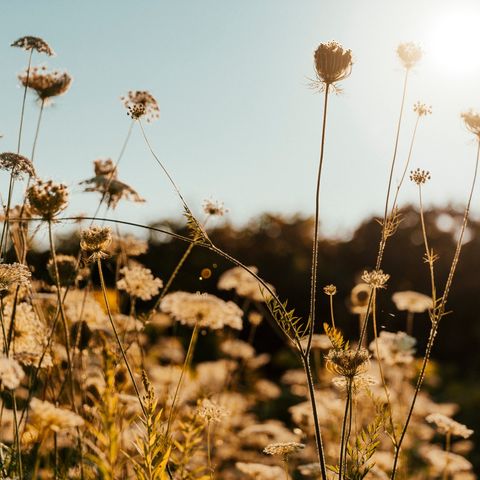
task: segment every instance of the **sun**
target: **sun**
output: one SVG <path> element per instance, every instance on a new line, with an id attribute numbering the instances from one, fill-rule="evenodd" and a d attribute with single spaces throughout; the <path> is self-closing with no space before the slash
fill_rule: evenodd
<path id="1" fill-rule="evenodd" d="M 461 75 L 480 71 L 480 9 L 472 9 L 466 10 L 454 10 L 443 13 L 434 19 L 427 35 L 425 47 L 425 52 L 436 67 L 441 69 L 450 74 Z"/>

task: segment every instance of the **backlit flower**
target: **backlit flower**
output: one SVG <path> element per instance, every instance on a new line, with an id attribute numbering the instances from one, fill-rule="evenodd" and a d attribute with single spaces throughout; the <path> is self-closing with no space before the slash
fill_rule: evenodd
<path id="1" fill-rule="evenodd" d="M 69 89 L 72 82 L 72 77 L 67 72 L 53 71 L 47 71 L 46 67 L 33 67 L 29 72 L 25 72 L 19 75 L 18 78 L 23 86 L 27 87 L 34 90 L 40 100 L 45 101 L 57 96 L 65 94 Z"/>
<path id="2" fill-rule="evenodd" d="M 396 308 L 401 311 L 407 311 L 413 313 L 420 313 L 424 312 L 432 307 L 432 298 L 428 296 L 418 292 L 412 291 L 402 291 L 396 292 L 392 295 L 392 300 L 395 304 Z"/>
<path id="3" fill-rule="evenodd" d="M 125 267 L 120 270 L 120 274 L 124 277 L 117 281 L 117 288 L 120 290 L 124 290 L 132 297 L 139 298 L 145 301 L 149 300 L 154 296 L 158 294 L 159 290 L 163 285 L 162 280 L 153 276 L 151 270 L 140 265 L 136 264 Z"/>
<path id="4" fill-rule="evenodd" d="M 240 267 L 235 267 L 226 271 L 220 276 L 217 287 L 222 290 L 234 290 L 239 296 L 246 297 L 258 302 L 262 302 L 271 297 L 270 293 L 266 290 L 258 280 L 247 271 Z M 249 270 L 256 274 L 259 270 L 255 267 L 250 265 Z M 274 292 L 274 287 L 267 283 L 268 287 Z"/>
<path id="5" fill-rule="evenodd" d="M 407 70 L 412 68 L 419 62 L 422 57 L 422 51 L 420 47 L 416 43 L 412 42 L 407 42 L 399 45 L 397 49 L 397 53 L 403 65 Z"/>
<path id="6" fill-rule="evenodd" d="M 25 36 L 18 39 L 11 44 L 12 47 L 17 47 L 27 51 L 31 50 L 35 50 L 39 53 L 44 53 L 50 56 L 56 55 L 46 41 L 41 38 L 32 36 Z"/>
<path id="7" fill-rule="evenodd" d="M 137 120 L 143 117 L 149 122 L 159 118 L 160 110 L 156 99 L 147 91 L 129 91 L 126 96 L 122 96 L 121 99 L 128 111 L 128 115 L 132 117 L 132 119 Z"/>
<path id="8" fill-rule="evenodd" d="M 468 130 L 469 130 L 475 135 L 480 138 L 480 113 L 477 112 L 471 109 L 471 110 L 462 113 L 461 116 Z"/>
<path id="9" fill-rule="evenodd" d="M 351 50 L 344 49 L 340 44 L 334 41 L 325 43 L 321 43 L 314 53 L 314 62 L 318 83 L 325 85 L 330 85 L 342 80 L 350 75 L 352 67 L 352 54 Z"/>
<path id="10" fill-rule="evenodd" d="M 32 162 L 27 158 L 21 155 L 15 153 L 9 152 L 5 152 L 0 154 L 0 168 L 9 171 L 14 178 L 21 179 L 24 173 L 30 176 L 35 176 L 35 171 Z"/>
<path id="11" fill-rule="evenodd" d="M 27 197 L 32 213 L 37 215 L 46 220 L 51 220 L 59 213 L 67 207 L 68 203 L 68 191 L 66 185 L 55 183 L 51 180 L 45 181 L 38 179 L 27 191 Z"/>

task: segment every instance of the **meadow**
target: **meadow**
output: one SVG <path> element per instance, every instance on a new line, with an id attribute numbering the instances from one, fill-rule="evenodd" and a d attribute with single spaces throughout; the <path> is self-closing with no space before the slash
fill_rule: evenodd
<path id="1" fill-rule="evenodd" d="M 156 153 L 144 126 L 160 118 L 159 102 L 148 90 L 131 90 L 120 97 L 131 124 L 117 159 L 95 159 L 92 177 L 80 183 L 85 195 L 98 196 L 98 206 L 94 215 L 64 215 L 69 202 L 69 187 L 37 172 L 35 157 L 42 122 L 50 104 L 67 95 L 73 79 L 68 72 L 36 66 L 37 60 L 55 55 L 51 46 L 42 38 L 25 36 L 10 45 L 25 56 L 26 68 L 17 78 L 22 88 L 18 136 L 10 151 L 0 153 L 0 168 L 8 181 L 8 191 L 1 192 L 4 206 L 1 238 L 0 289 L 1 354 L 0 477 L 7 479 L 259 479 L 466 479 L 477 478 L 467 457 L 475 450 L 472 428 L 457 421 L 458 404 L 433 400 L 428 388 L 439 374 L 431 357 L 445 324 L 455 317 L 449 306 L 457 271 L 468 232 L 470 209 L 474 196 L 480 149 L 480 114 L 470 109 L 458 115 L 475 144 L 471 161 L 472 174 L 449 250 L 442 249 L 442 268 L 438 271 L 437 235 L 432 235 L 430 212 L 424 211 L 424 189 L 434 175 L 411 162 L 418 131 L 432 113 L 432 107 L 419 101 L 409 106 L 406 101 L 412 71 L 417 70 L 423 51 L 416 43 L 400 43 L 396 53 L 401 70 L 399 107 L 388 177 L 384 186 L 386 195 L 374 242 L 367 242 L 373 263 L 348 287 L 340 271 L 323 283 L 327 244 L 320 239 L 321 206 L 328 119 L 336 96 L 346 89 L 354 66 L 352 52 L 333 40 L 314 47 L 311 88 L 323 97 L 313 217 L 294 241 L 310 244 L 310 252 L 303 260 L 310 274 L 304 280 L 306 305 L 290 302 L 284 278 L 264 277 L 262 270 L 238 256 L 235 235 L 219 243 L 211 226 L 227 212 L 222 202 L 206 199 L 198 216 L 177 184 L 175 174 Z M 160 169 L 182 205 L 175 229 L 168 222 L 148 225 L 115 218 L 113 213 L 120 202 L 145 202 L 136 189 L 120 179 L 121 161 L 133 131 L 139 132 L 145 143 L 145 154 Z M 389 289 L 391 284 L 406 284 L 413 279 L 391 278 L 386 258 L 405 221 L 414 217 L 422 255 L 415 260 L 419 276 L 426 279 L 421 291 Z M 223 268 L 199 265 L 199 276 L 210 291 L 179 289 L 179 280 L 198 250 L 207 253 Z M 146 261 L 155 238 L 181 252 L 160 261 L 172 268 L 159 278 L 156 263 Z M 25 145 L 24 117 L 30 95 L 35 95 L 37 122 L 32 145 Z M 403 320 L 399 329 L 392 329 L 381 306 L 388 295 Z M 399 204 L 399 193 L 408 183 L 418 191 L 418 204 L 409 210 Z M 337 298 L 349 297 L 348 309 L 356 328 L 347 327 L 336 314 L 345 307 Z M 283 255 L 283 229 L 268 241 L 268 250 Z M 39 258 L 37 237 L 46 232 L 49 248 Z M 416 341 L 418 319 L 428 326 L 425 341 Z M 405 133 L 401 127 L 407 114 L 415 118 L 413 132 Z M 409 145 L 406 159 L 397 154 L 401 140 Z M 25 192 L 15 205 L 15 190 Z M 275 340 L 275 349 L 262 348 Z"/>

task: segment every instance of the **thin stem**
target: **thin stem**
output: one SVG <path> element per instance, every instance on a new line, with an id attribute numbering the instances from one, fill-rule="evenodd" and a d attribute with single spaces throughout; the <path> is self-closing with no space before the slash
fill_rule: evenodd
<path id="1" fill-rule="evenodd" d="M 321 176 L 323 164 L 326 130 L 328 99 L 330 84 L 327 83 L 325 87 L 323 115 L 319 163 L 318 168 L 316 189 L 315 202 L 315 210 L 314 231 L 312 253 L 311 280 L 310 297 L 310 310 L 308 343 L 307 344 L 306 351 L 307 355 L 310 351 L 315 322 L 316 298 L 317 266 L 318 267 L 319 216 L 320 210 L 320 194 Z"/>
<path id="2" fill-rule="evenodd" d="M 412 401 L 410 407 L 409 412 L 396 449 L 392 471 L 391 480 L 394 480 L 396 472 L 401 446 L 404 438 L 411 418 L 418 394 L 423 384 L 425 375 L 425 371 L 429 361 L 435 338 L 437 334 L 440 321 L 445 314 L 445 309 L 448 296 L 453 280 L 455 271 L 458 263 L 462 247 L 463 239 L 468 221 L 469 213 L 477 176 L 480 156 L 480 137 L 478 141 L 475 166 L 474 174 L 459 236 L 449 273 L 440 303 L 438 307 L 434 304 L 431 313 L 430 313 L 432 324 L 425 354 Z M 428 249 L 428 241 L 425 248 Z"/>
<path id="3" fill-rule="evenodd" d="M 324 455 L 321 432 L 316 403 L 315 392 L 308 354 L 302 354 L 301 357 L 307 381 L 307 382 L 312 410 L 317 452 L 321 473 L 322 480 L 327 480 L 326 464 Z"/>
<path id="4" fill-rule="evenodd" d="M 386 398 L 387 402 L 390 425 L 392 432 L 393 442 L 395 446 L 397 443 L 396 434 L 394 426 L 393 417 L 393 411 L 390 394 L 385 378 L 382 359 L 380 355 L 377 326 L 376 309 L 376 305 L 374 300 L 372 312 L 372 320 L 374 332 L 374 337 L 377 360 L 379 368 L 380 375 Z M 374 291 L 374 295 L 376 295 L 376 291 Z"/>
<path id="5" fill-rule="evenodd" d="M 282 462 L 283 464 L 285 475 L 285 480 L 289 480 L 289 474 L 288 459 L 289 458 L 285 457 Z"/>
<path id="6" fill-rule="evenodd" d="M 166 437 L 168 437 L 172 423 L 174 410 L 176 402 L 178 398 L 184 376 L 185 376 L 186 371 L 189 367 L 192 359 L 198 336 L 199 327 L 197 322 L 194 327 L 190 340 L 187 352 L 182 369 L 178 383 L 177 383 L 172 402 L 167 423 Z"/>
<path id="7" fill-rule="evenodd" d="M 335 325 L 334 313 L 333 304 L 333 295 L 329 295 L 330 299 L 330 312 L 332 327 L 335 328 L 336 328 Z"/>
<path id="8" fill-rule="evenodd" d="M 350 408 L 352 388 L 352 379 L 347 379 L 346 389 L 347 395 L 345 403 L 345 409 L 343 417 L 342 425 L 340 446 L 339 465 L 339 473 L 338 480 L 342 480 L 342 478 L 344 471 L 344 458 L 346 455 L 346 430 L 348 414 Z"/>
<path id="9" fill-rule="evenodd" d="M 27 71 L 26 76 L 26 81 L 24 90 L 23 95 L 21 113 L 19 131 L 17 147 L 17 154 L 21 153 L 20 152 L 22 133 L 23 127 L 24 115 L 26 99 L 27 92 L 29 81 L 31 66 L 31 62 L 33 54 L 33 49 L 30 49 Z"/>
<path id="10" fill-rule="evenodd" d="M 401 104 L 397 126 L 392 160 L 390 169 L 388 185 L 385 204 L 384 218 L 384 222 L 382 232 L 382 240 L 383 248 L 380 249 L 379 254 L 377 260 L 377 264 L 376 269 L 378 270 L 381 264 L 383 253 L 385 239 L 385 228 L 387 220 L 390 195 L 391 188 L 394 170 L 396 161 L 402 121 L 407 88 L 408 81 L 409 69 L 406 69 L 405 74 L 404 81 Z"/>
<path id="11" fill-rule="evenodd" d="M 410 336 L 412 336 L 413 332 L 413 327 L 414 313 L 408 310 L 406 322 L 406 326 L 407 334 Z"/>
<path id="12" fill-rule="evenodd" d="M 210 473 L 210 478 L 213 479 L 213 471 L 211 459 L 211 423 L 209 420 L 207 423 L 207 453 L 208 469 Z"/>
<path id="13" fill-rule="evenodd" d="M 145 417 L 147 414 L 137 385 L 123 346 L 120 340 L 117 329 L 114 322 L 111 311 L 109 303 L 105 284 L 101 259 L 97 259 L 97 264 L 101 286 L 103 295 L 108 317 L 112 327 L 113 332 L 120 350 L 129 375 L 142 410 Z"/>
<path id="14" fill-rule="evenodd" d="M 45 103 L 45 99 L 43 99 L 42 98 L 40 107 L 39 112 L 35 134 L 34 141 L 33 143 L 31 156 L 30 160 L 33 162 L 35 154 L 40 128 L 42 116 L 44 109 Z"/>
<path id="15" fill-rule="evenodd" d="M 121 148 L 119 155 L 112 171 L 109 175 L 109 177 L 103 193 L 95 212 L 93 218 L 97 217 L 104 200 L 107 194 L 112 181 L 114 180 L 115 173 L 122 158 L 126 150 L 133 128 L 134 121 L 133 119 L 130 123 L 128 131 Z"/>

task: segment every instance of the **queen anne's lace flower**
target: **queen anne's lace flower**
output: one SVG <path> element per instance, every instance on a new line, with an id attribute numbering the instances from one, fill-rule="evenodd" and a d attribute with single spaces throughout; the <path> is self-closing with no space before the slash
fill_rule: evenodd
<path id="1" fill-rule="evenodd" d="M 226 409 L 219 405 L 206 398 L 201 401 L 201 402 L 197 409 L 198 415 L 202 418 L 208 423 L 212 422 L 215 423 L 221 422 L 223 418 L 227 416 L 229 412 Z"/>
<path id="2" fill-rule="evenodd" d="M 435 425 L 438 431 L 443 434 L 449 434 L 462 437 L 466 439 L 474 433 L 473 430 L 469 429 L 464 425 L 454 420 L 447 416 L 440 413 L 432 413 L 426 417 L 426 421 Z"/>
<path id="3" fill-rule="evenodd" d="M 0 265 L 0 295 L 5 292 L 9 290 L 13 285 L 17 285 L 22 286 L 28 284 L 31 276 L 31 274 L 27 266 L 19 263 L 8 264 L 2 263 Z"/>
<path id="4" fill-rule="evenodd" d="M 393 332 L 382 331 L 379 336 L 376 342 L 372 341 L 369 347 L 376 357 L 377 355 L 377 349 L 381 361 L 385 362 L 388 366 L 410 364 L 414 359 L 416 339 L 408 335 L 404 332 L 393 333 Z"/>
<path id="5" fill-rule="evenodd" d="M 432 298 L 428 296 L 418 292 L 412 291 L 400 291 L 392 294 L 392 299 L 395 304 L 396 308 L 401 311 L 407 311 L 413 313 L 421 313 L 431 308 L 432 308 Z"/>
<path id="6" fill-rule="evenodd" d="M 35 429 L 41 432 L 48 429 L 57 432 L 81 426 L 84 424 L 84 420 L 80 416 L 69 410 L 55 407 L 53 404 L 47 401 L 43 401 L 33 397 L 30 404 L 31 411 L 29 417 L 30 424 L 35 427 Z"/>
<path id="7" fill-rule="evenodd" d="M 88 261 L 96 261 L 107 257 L 108 256 L 105 252 L 112 240 L 111 229 L 108 227 L 93 226 L 88 229 L 81 232 L 80 248 Z"/>
<path id="8" fill-rule="evenodd" d="M 51 98 L 65 94 L 70 88 L 72 81 L 72 77 L 66 72 L 54 71 L 48 72 L 45 67 L 34 67 L 28 72 L 24 72 L 18 76 L 18 78 L 23 86 L 34 90 L 40 101 L 44 102 L 51 99 Z"/>
<path id="9" fill-rule="evenodd" d="M 32 36 L 25 36 L 18 39 L 11 44 L 12 47 L 17 47 L 27 51 L 31 50 L 35 50 L 39 53 L 44 53 L 50 56 L 56 55 L 52 49 L 45 40 L 41 38 Z"/>
<path id="10" fill-rule="evenodd" d="M 224 272 L 220 277 L 217 285 L 220 290 L 234 290 L 240 296 L 249 298 L 255 301 L 262 302 L 270 298 L 270 294 L 258 281 L 255 277 L 241 267 L 235 267 Z M 258 269 L 254 266 L 250 266 L 249 269 L 256 274 L 258 273 Z M 270 289 L 274 292 L 274 286 L 267 284 Z"/>
<path id="11" fill-rule="evenodd" d="M 21 381 L 25 375 L 23 370 L 19 363 L 14 359 L 2 356 L 0 358 L 0 381 L 3 386 L 9 389 L 15 389 L 20 385 Z"/>
<path id="12" fill-rule="evenodd" d="M 5 152 L 0 154 L 0 169 L 3 169 L 9 171 L 13 177 L 19 179 L 23 178 L 23 174 L 27 174 L 29 176 L 35 177 L 35 170 L 31 161 L 27 158 L 21 155 L 15 153 L 9 152 Z"/>
<path id="13" fill-rule="evenodd" d="M 399 45 L 397 49 L 397 53 L 404 67 L 408 70 L 412 68 L 421 60 L 422 56 L 422 50 L 418 45 L 413 42 L 407 42 Z"/>
<path id="14" fill-rule="evenodd" d="M 239 330 L 242 328 L 242 318 L 243 312 L 237 305 L 230 301 L 226 302 L 215 296 L 210 294 L 196 294 L 184 292 L 175 292 L 166 295 L 162 300 L 160 306 L 163 311 L 170 314 L 181 323 L 192 327 L 198 324 L 200 328 L 220 329 L 226 326 Z"/>
<path id="15" fill-rule="evenodd" d="M 285 458 L 295 453 L 296 453 L 305 448 L 304 444 L 296 442 L 283 442 L 281 443 L 273 443 L 268 445 L 264 448 L 263 452 L 270 455 L 281 456 Z"/>
<path id="16" fill-rule="evenodd" d="M 151 270 L 135 263 L 134 265 L 125 267 L 120 270 L 120 272 L 124 277 L 117 282 L 117 289 L 124 290 L 132 297 L 137 298 L 147 301 L 159 293 L 159 289 L 163 286 L 162 280 L 153 276 Z"/>

